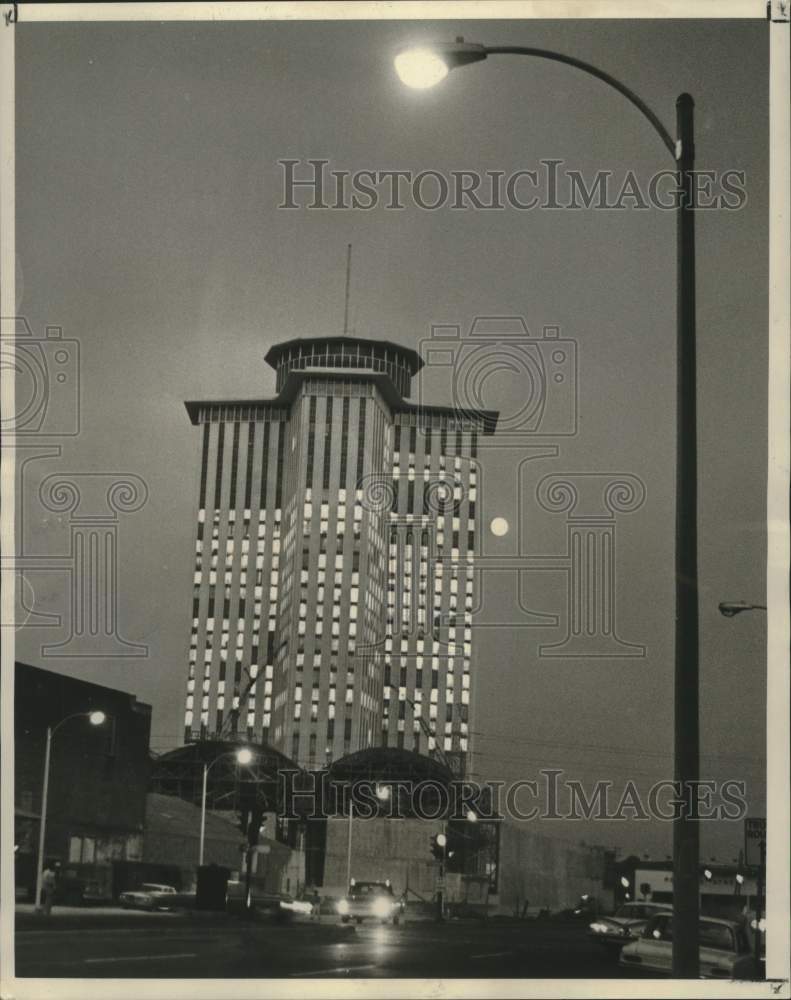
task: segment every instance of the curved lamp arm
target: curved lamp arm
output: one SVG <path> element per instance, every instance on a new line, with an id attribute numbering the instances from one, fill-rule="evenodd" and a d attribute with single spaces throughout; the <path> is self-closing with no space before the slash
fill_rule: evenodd
<path id="1" fill-rule="evenodd" d="M 642 99 L 623 83 L 606 72 L 582 60 L 546 49 L 517 46 L 483 46 L 485 55 L 512 54 L 533 56 L 570 65 L 604 82 L 621 94 L 649 121 L 674 159 L 678 158 L 676 144 L 658 117 Z"/>
<path id="2" fill-rule="evenodd" d="M 54 736 L 55 732 L 64 724 L 72 719 L 79 717 L 90 717 L 93 712 L 80 711 L 82 712 L 76 712 L 60 720 L 54 727 L 50 727 L 51 736 Z"/>

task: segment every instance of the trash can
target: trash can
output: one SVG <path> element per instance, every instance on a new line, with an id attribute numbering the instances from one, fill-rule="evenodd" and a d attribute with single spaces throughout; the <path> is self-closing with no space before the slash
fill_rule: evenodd
<path id="1" fill-rule="evenodd" d="M 214 864 L 200 866 L 197 871 L 196 899 L 195 906 L 197 910 L 218 911 L 224 911 L 226 907 L 226 898 L 227 886 L 230 876 L 230 869 Z"/>

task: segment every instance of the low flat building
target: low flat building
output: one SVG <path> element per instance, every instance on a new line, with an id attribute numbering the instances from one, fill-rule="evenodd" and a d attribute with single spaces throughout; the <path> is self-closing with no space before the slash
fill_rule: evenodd
<path id="1" fill-rule="evenodd" d="M 15 847 L 17 898 L 33 899 L 42 803 L 45 751 L 48 727 L 52 732 L 44 858 L 47 863 L 59 862 L 63 873 L 87 888 L 88 894 L 103 898 L 111 893 L 112 862 L 141 859 L 150 762 L 149 753 L 151 706 L 139 702 L 134 695 L 19 662 L 15 669 Z M 101 726 L 90 725 L 88 712 L 103 711 L 107 719 Z"/>

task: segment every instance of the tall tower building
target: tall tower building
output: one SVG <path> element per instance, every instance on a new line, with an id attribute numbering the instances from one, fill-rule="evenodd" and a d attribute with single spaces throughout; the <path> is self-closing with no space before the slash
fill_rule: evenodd
<path id="1" fill-rule="evenodd" d="M 234 733 L 269 743 L 304 766 L 319 767 L 344 754 L 375 744 L 464 756 L 468 751 L 474 668 L 472 640 L 478 437 L 494 431 L 497 415 L 409 403 L 411 381 L 423 364 L 417 352 L 385 341 L 332 337 L 294 340 L 271 347 L 265 359 L 276 371 L 276 398 L 255 400 L 198 401 L 185 403 L 192 423 L 203 428 L 184 741 Z"/>

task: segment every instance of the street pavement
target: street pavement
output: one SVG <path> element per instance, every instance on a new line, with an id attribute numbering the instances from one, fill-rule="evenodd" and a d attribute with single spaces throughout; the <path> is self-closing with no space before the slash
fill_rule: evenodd
<path id="1" fill-rule="evenodd" d="M 586 937 L 586 924 L 549 921 L 504 922 L 458 921 L 349 926 L 327 919 L 282 925 L 246 922 L 223 915 L 168 914 L 135 915 L 132 919 L 51 918 L 46 926 L 33 916 L 18 922 L 16 938 L 16 975 L 20 977 L 141 978 L 225 978 L 338 977 L 463 978 L 625 978 L 617 963 Z"/>

